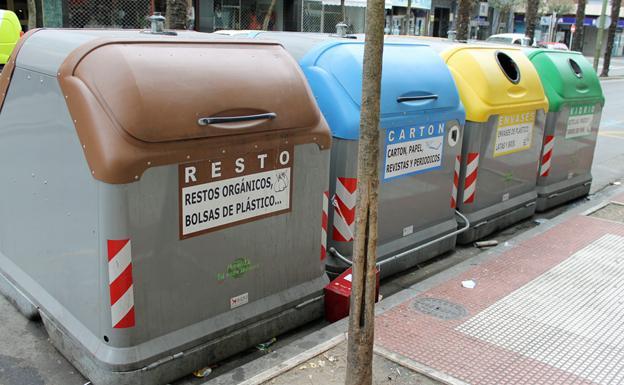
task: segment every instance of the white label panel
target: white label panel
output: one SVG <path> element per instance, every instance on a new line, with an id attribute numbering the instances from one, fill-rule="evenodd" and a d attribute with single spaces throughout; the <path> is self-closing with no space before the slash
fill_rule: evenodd
<path id="1" fill-rule="evenodd" d="M 277 212 L 290 209 L 291 167 L 273 170 L 186 187 L 182 188 L 182 234 L 186 235 Z"/>
<path id="2" fill-rule="evenodd" d="M 532 136 L 536 113 L 533 111 L 529 112 L 506 115 L 499 115 L 498 125 L 497 123 L 494 151 L 493 155 L 494 157 L 506 155 L 529 149 L 531 145 Z"/>
<path id="3" fill-rule="evenodd" d="M 445 126 L 445 122 L 437 122 L 407 127 L 387 129 L 386 134 L 385 159 L 383 176 L 383 180 L 385 181 L 395 178 L 433 170 L 441 167 L 443 154 Z"/>

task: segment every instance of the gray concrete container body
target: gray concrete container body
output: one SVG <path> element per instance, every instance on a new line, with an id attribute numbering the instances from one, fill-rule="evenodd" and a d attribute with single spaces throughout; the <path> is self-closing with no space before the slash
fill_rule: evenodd
<path id="1" fill-rule="evenodd" d="M 460 186 L 458 197 L 458 209 L 470 220 L 471 228 L 458 236 L 458 243 L 468 243 L 486 236 L 510 226 L 534 214 L 537 196 L 536 187 L 536 176 L 541 148 L 541 141 L 545 119 L 544 110 L 537 112 L 532 136 L 530 148 L 521 152 L 497 157 L 492 156 L 496 139 L 496 129 L 499 115 L 492 115 L 486 123 L 466 122 L 462 150 L 462 163 L 459 176 Z M 464 203 L 467 197 L 465 191 L 469 154 L 479 153 L 477 179 L 475 190 L 475 201 Z"/>
<path id="2" fill-rule="evenodd" d="M 548 104 L 537 73 L 521 50 L 510 47 L 486 45 L 455 44 L 443 42 L 437 42 L 431 44 L 441 55 L 451 70 L 466 110 L 466 123 L 464 131 L 459 181 L 458 208 L 469 220 L 471 228 L 458 236 L 458 243 L 468 243 L 486 236 L 520 221 L 534 214 L 537 196 L 536 183 Z"/>
<path id="3" fill-rule="evenodd" d="M 322 195 L 327 189 L 329 150 L 318 143 L 297 144 L 292 147 L 292 188 L 289 212 L 257 219 L 181 240 L 179 216 L 179 162 L 148 167 L 132 182 L 111 184 L 94 178 L 77 132 L 57 76 L 61 63 L 77 48 L 100 37 L 111 37 L 111 33 L 42 30 L 29 37 L 21 49 L 0 116 L 0 177 L 3 197 L 0 204 L 0 238 L 0 289 L 29 317 L 41 316 L 55 346 L 95 384 L 162 384 L 322 315 L 321 292 L 327 281 L 320 255 L 321 245 Z M 130 292 L 133 301 L 124 305 L 132 309 L 134 321 L 126 317 L 119 322 L 129 327 L 115 327 L 112 301 L 114 281 L 110 283 L 111 249 L 108 240 L 128 240 L 131 261 L 131 290 L 124 291 L 123 298 Z M 112 33 L 123 39 L 146 39 L 175 42 L 179 38 L 143 36 L 136 32 Z M 293 83 L 306 87 L 295 61 L 287 62 L 301 77 Z M 329 134 L 317 110 L 326 139 L 325 146 L 329 146 Z M 180 163 L 189 161 L 182 153 Z M 200 159 L 197 150 L 192 159 Z"/>
<path id="4" fill-rule="evenodd" d="M 548 170 L 540 168 L 540 173 L 537 183 L 537 190 L 538 196 L 536 210 L 541 212 L 569 201 L 586 195 L 590 192 L 592 179 L 591 170 L 602 112 L 603 103 L 594 103 L 593 108 L 593 115 L 591 119 L 591 133 L 571 139 L 566 137 L 571 108 L 569 105 L 562 106 L 560 110 L 555 112 L 549 111 L 546 120 L 543 149 L 541 155 L 542 159 L 550 151 Z"/>
<path id="5" fill-rule="evenodd" d="M 380 132 L 380 157 L 379 170 L 380 180 L 378 226 L 378 261 L 383 261 L 401 252 L 442 237 L 456 230 L 458 226 L 451 201 L 455 163 L 461 152 L 464 111 L 450 74 L 437 55 L 427 47 L 403 41 L 385 45 L 383 66 Z M 362 40 L 332 37 L 318 34 L 260 33 L 255 38 L 279 41 L 300 62 L 321 109 L 333 133 L 330 174 L 330 196 L 335 202 L 329 211 L 328 232 L 328 247 L 334 247 L 339 253 L 350 258 L 353 246 L 352 234 L 355 230 L 355 209 L 361 85 Z M 390 130 L 398 137 L 403 129 L 409 134 L 409 128 L 419 128 L 435 123 L 435 139 L 441 139 L 440 166 L 393 178 L 385 175 L 387 141 Z M 455 248 L 456 236 L 450 236 L 431 245 L 381 266 L 380 273 L 384 278 Z M 349 267 L 346 263 L 328 253 L 326 267 L 330 276 L 336 276 Z M 397 102 L 397 97 L 410 95 L 437 95 L 438 99 L 404 103 Z M 439 123 L 443 123 L 443 132 L 438 132 Z"/>
<path id="6" fill-rule="evenodd" d="M 382 261 L 403 251 L 442 237 L 456 230 L 458 226 L 454 210 L 450 205 L 451 185 L 449 181 L 453 180 L 454 159 L 460 154 L 461 143 L 452 148 L 445 142 L 441 169 L 431 172 L 397 179 L 389 183 L 380 183 L 378 217 L 378 261 Z M 343 186 L 337 187 L 340 180 L 356 179 L 357 175 L 357 163 L 358 141 L 333 138 L 330 172 L 330 195 L 336 194 L 337 190 L 344 191 Z M 400 272 L 453 249 L 456 243 L 456 236 L 451 236 L 380 267 L 381 278 Z M 342 220 L 335 207 L 329 211 L 328 232 L 328 247 L 333 247 L 343 255 L 352 256 L 353 241 L 340 241 L 345 238 L 339 233 L 334 224 Z M 349 266 L 328 253 L 326 268 L 330 277 L 337 276 Z M 389 127 L 390 119 L 382 119 L 382 127 Z M 380 145 L 380 155 L 387 149 L 383 141 Z M 383 160 L 381 160 L 379 170 L 381 176 L 384 171 Z M 459 121 L 449 121 L 446 126 L 451 127 Z M 379 135 L 386 135 L 386 130 L 382 128 Z"/>
<path id="7" fill-rule="evenodd" d="M 537 186 L 538 197 L 537 204 L 537 211 L 543 211 L 574 199 L 587 195 L 590 191 L 592 178 L 591 169 L 604 101 L 604 97 L 598 77 L 589 62 L 578 52 L 537 49 L 525 49 L 525 52 L 537 70 L 543 84 L 545 92 L 549 100 L 549 111 L 547 116 L 542 154 Z"/>

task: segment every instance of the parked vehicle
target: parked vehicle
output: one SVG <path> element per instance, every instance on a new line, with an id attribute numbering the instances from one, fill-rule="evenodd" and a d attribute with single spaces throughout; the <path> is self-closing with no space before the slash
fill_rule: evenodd
<path id="1" fill-rule="evenodd" d="M 486 42 L 492 43 L 513 45 L 530 46 L 530 38 L 523 34 L 513 33 L 505 33 L 503 34 L 499 34 L 493 35 L 487 38 Z"/>
<path id="2" fill-rule="evenodd" d="M 565 50 L 565 51 L 569 50 L 568 46 L 564 43 L 558 42 L 541 42 L 537 43 L 537 48 L 542 48 L 560 50 Z"/>

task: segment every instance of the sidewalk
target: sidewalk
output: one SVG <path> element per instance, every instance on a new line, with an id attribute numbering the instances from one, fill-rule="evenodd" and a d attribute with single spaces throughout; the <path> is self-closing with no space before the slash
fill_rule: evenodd
<path id="1" fill-rule="evenodd" d="M 620 384 L 624 383 L 624 268 L 624 190 L 619 189 L 616 194 L 589 202 L 508 242 L 433 277 L 381 302 L 377 307 L 375 359 L 375 384 L 492 384 Z M 206 385 L 233 383 L 250 384 L 341 384 L 345 372 L 344 337 L 347 323 L 343 320 L 318 332 L 322 334 L 294 345 L 307 348 L 296 355 L 293 351 L 276 352 L 238 371 L 238 382 L 227 375 L 208 381 Z M 471 289 L 463 286 L 461 281 L 472 281 L 477 285 Z M 319 341 L 316 345 L 310 343 L 315 338 Z M 266 366 L 273 359 L 274 365 Z"/>
<path id="2" fill-rule="evenodd" d="M 609 77 L 601 78 L 601 80 L 617 79 L 624 78 L 624 57 L 619 56 L 611 57 L 611 62 L 609 68 Z M 602 70 L 603 66 L 603 56 L 599 60 L 598 70 L 598 74 L 600 74 Z M 586 59 L 591 63 L 593 63 L 593 56 L 586 56 Z"/>

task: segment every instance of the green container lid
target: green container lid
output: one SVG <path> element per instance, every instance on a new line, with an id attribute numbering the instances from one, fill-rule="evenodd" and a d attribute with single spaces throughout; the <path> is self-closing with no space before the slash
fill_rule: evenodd
<path id="1" fill-rule="evenodd" d="M 591 103 L 604 103 L 604 97 L 599 80 L 592 66 L 581 53 L 572 51 L 540 49 L 526 49 L 526 53 L 538 72 L 546 95 L 549 101 L 549 111 L 558 112 L 564 104 Z"/>

